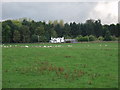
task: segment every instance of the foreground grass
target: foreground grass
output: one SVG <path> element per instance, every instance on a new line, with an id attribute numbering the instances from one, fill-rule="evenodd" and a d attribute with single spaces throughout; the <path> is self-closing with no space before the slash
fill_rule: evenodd
<path id="1" fill-rule="evenodd" d="M 92 88 L 109 88 L 107 87 L 112 88 L 118 87 L 118 47 L 117 43 L 78 43 L 74 44 L 60 44 L 64 47 L 41 48 L 35 47 L 30 47 L 32 46 L 37 46 L 42 45 L 40 46 L 49 45 L 53 46 L 60 45 L 58 44 L 18 44 L 17 47 L 5 48 L 3 48 L 3 72 L 3 80 L 2 85 L 3 83 L 3 88 L 62 88 Z M 20 48 L 21 45 L 28 45 L 29 47 L 30 48 Z M 72 47 L 67 47 L 67 45 L 72 45 Z"/>

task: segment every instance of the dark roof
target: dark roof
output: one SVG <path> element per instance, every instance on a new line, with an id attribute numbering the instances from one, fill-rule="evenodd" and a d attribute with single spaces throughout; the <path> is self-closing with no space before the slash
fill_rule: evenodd
<path id="1" fill-rule="evenodd" d="M 76 41 L 76 39 L 65 39 L 65 41 Z"/>

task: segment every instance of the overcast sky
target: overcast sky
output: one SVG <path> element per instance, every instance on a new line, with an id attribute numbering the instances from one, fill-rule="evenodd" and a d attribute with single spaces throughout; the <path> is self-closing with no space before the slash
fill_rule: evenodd
<path id="1" fill-rule="evenodd" d="M 33 19 L 37 21 L 41 21 L 46 20 L 44 21 L 53 20 L 61 20 L 61 19 L 65 21 L 66 22 L 72 22 L 74 21 L 78 23 L 85 22 L 85 20 L 90 19 L 101 19 L 102 23 L 105 24 L 117 23 L 118 21 L 118 2 L 114 1 L 110 1 L 112 2 L 58 2 L 60 3 L 56 2 L 3 2 L 2 5 L 2 20 L 11 19 L 16 19 L 24 17 L 27 17 Z"/>

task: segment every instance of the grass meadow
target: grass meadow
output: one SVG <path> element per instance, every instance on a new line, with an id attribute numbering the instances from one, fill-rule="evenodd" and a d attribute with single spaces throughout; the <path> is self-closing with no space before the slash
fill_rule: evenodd
<path id="1" fill-rule="evenodd" d="M 117 88 L 118 86 L 118 43 L 116 42 L 104 42 L 100 43 L 75 43 L 55 44 L 4 44 L 2 47 L 2 87 L 5 88 Z"/>

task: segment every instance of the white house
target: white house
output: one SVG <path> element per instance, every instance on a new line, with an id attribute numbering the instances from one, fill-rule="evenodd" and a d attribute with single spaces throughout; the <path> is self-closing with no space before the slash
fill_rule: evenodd
<path id="1" fill-rule="evenodd" d="M 51 37 L 50 43 L 64 43 L 65 42 L 64 37 L 60 38 L 61 37 L 57 38 L 53 38 Z"/>

